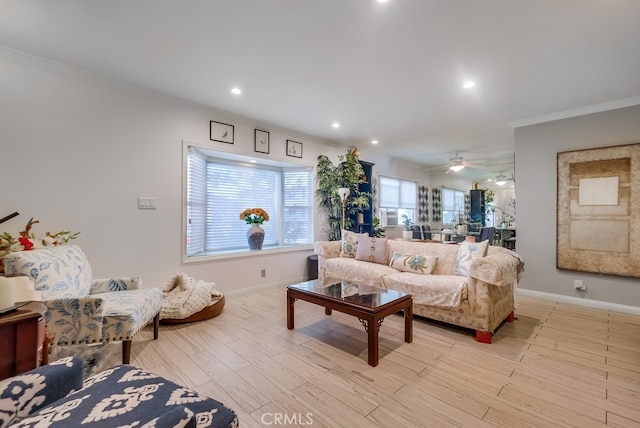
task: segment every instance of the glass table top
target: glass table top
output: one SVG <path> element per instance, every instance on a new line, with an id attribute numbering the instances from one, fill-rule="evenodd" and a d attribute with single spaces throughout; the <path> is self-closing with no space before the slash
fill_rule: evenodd
<path id="1" fill-rule="evenodd" d="M 383 306 L 409 294 L 400 291 L 376 288 L 371 286 L 348 281 L 344 281 L 324 286 L 319 280 L 312 280 L 288 286 L 289 289 L 296 290 L 329 298 L 334 300 L 346 302 L 350 304 L 374 309 L 380 306 Z"/>

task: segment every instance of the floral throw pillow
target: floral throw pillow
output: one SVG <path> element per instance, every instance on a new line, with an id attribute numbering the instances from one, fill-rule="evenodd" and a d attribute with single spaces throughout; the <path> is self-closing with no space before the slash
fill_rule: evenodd
<path id="1" fill-rule="evenodd" d="M 363 234 L 359 234 L 346 230 L 342 230 L 341 233 L 342 238 L 341 241 L 341 248 L 340 257 L 355 258 L 357 252 L 358 246 L 358 242 L 360 237 L 366 237 L 369 235 L 367 233 Z"/>
<path id="2" fill-rule="evenodd" d="M 381 264 L 386 264 L 387 244 L 387 238 L 379 238 L 364 236 L 359 238 L 355 259 L 359 260 Z"/>
<path id="3" fill-rule="evenodd" d="M 435 268 L 438 258 L 434 256 L 426 255 L 405 254 L 400 252 L 393 252 L 391 258 L 389 266 L 400 271 L 426 275 L 431 274 Z"/>
<path id="4" fill-rule="evenodd" d="M 489 240 L 486 240 L 481 242 L 471 242 L 465 241 L 460 244 L 454 268 L 454 274 L 462 276 L 468 276 L 471 264 L 476 259 L 486 256 L 488 249 Z"/>

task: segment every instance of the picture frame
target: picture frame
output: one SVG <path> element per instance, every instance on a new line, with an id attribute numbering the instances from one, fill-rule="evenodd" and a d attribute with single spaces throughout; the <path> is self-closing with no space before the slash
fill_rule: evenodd
<path id="1" fill-rule="evenodd" d="M 210 140 L 215 141 L 231 144 L 234 144 L 234 126 L 232 125 L 219 122 L 215 121 L 210 121 Z"/>
<path id="2" fill-rule="evenodd" d="M 270 133 L 267 131 L 256 129 L 254 131 L 254 152 L 269 154 L 269 144 Z"/>
<path id="3" fill-rule="evenodd" d="M 302 158 L 302 156 L 303 146 L 301 142 L 297 142 L 292 140 L 287 140 L 286 143 L 286 155 L 289 156 L 298 158 Z"/>
<path id="4" fill-rule="evenodd" d="M 557 227 L 556 268 L 564 270 L 640 278 L 640 241 L 632 238 L 640 233 L 640 191 L 631 183 L 637 183 L 640 177 L 640 170 L 633 167 L 632 159 L 640 158 L 640 143 L 627 145 L 614 146 L 563 152 L 557 153 Z"/>

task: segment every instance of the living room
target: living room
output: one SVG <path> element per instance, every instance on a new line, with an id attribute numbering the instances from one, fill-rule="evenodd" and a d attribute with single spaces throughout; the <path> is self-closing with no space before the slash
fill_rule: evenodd
<path id="1" fill-rule="evenodd" d="M 277 289 L 306 279 L 307 257 L 313 253 L 312 245 L 294 250 L 251 252 L 204 261 L 184 262 L 184 144 L 192 144 L 231 154 L 277 160 L 313 168 L 319 155 L 325 154 L 335 161 L 350 147 L 358 147 L 361 159 L 375 164 L 375 173 L 410 180 L 430 188 L 447 184 L 452 177 L 439 178 L 425 171 L 433 166 L 385 154 L 363 139 L 348 145 L 289 126 L 275 124 L 266 119 L 234 113 L 236 100 L 230 99 L 214 107 L 153 91 L 111 77 L 107 66 L 99 73 L 90 72 L 52 51 L 39 54 L 37 46 L 30 50 L 19 50 L 11 32 L 0 32 L 0 148 L 3 216 L 17 210 L 21 215 L 2 225 L 1 231 L 18 232 L 31 216 L 40 220 L 39 231 L 64 229 L 81 232 L 75 242 L 87 253 L 96 278 L 136 275 L 142 277 L 144 287 L 162 287 L 175 273 L 186 272 L 192 277 L 212 281 L 228 296 L 225 326 L 236 321 L 247 327 L 241 305 L 252 301 L 252 293 L 275 293 Z M 506 127 L 512 139 L 515 156 L 518 252 L 525 261 L 525 271 L 518 285 L 518 296 L 629 314 L 629 322 L 637 326 L 640 307 L 637 278 L 556 269 L 557 215 L 557 155 L 561 152 L 640 143 L 640 90 L 637 79 L 625 90 L 581 104 L 581 97 L 561 103 L 566 107 L 531 118 L 518 117 Z M 234 128 L 233 144 L 210 140 L 210 121 L 232 124 Z M 255 129 L 269 130 L 269 154 L 255 153 Z M 302 158 L 287 157 L 287 139 L 303 143 Z M 321 240 L 324 228 L 320 209 L 316 208 L 314 237 Z M 138 209 L 138 197 L 155 198 L 155 210 Z M 581 293 L 574 288 L 574 279 L 582 280 L 587 290 Z M 625 68 L 640 76 L 637 59 Z M 160 338 L 178 336 L 177 330 L 160 331 Z M 440 149 L 449 158 L 456 152 L 453 145 Z M 626 4 L 629 16 L 638 11 L 636 5 Z M 265 313 L 261 319 L 269 321 L 282 320 Z M 230 329 L 214 341 L 229 340 Z M 461 185 L 463 191 L 471 188 L 473 179 Z M 631 39 L 637 40 L 637 30 L 628 29 Z M 134 360 L 142 348 L 134 343 Z M 637 339 L 631 355 L 639 356 Z M 433 335 L 431 327 L 423 336 Z"/>

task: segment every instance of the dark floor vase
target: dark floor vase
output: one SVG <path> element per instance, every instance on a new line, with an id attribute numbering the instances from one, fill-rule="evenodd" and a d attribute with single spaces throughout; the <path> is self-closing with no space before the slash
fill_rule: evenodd
<path id="1" fill-rule="evenodd" d="M 265 233 L 263 228 L 257 223 L 253 223 L 247 232 L 248 243 L 250 250 L 261 250 L 263 244 Z"/>

